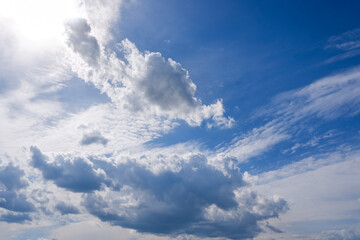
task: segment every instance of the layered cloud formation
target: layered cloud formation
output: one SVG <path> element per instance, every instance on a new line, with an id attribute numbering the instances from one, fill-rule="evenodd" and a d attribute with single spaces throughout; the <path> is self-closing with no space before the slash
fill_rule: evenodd
<path id="1" fill-rule="evenodd" d="M 91 214 L 106 222 L 142 232 L 177 235 L 182 234 L 190 234 L 199 236 L 224 237 L 235 239 L 244 238 L 251 238 L 261 232 L 260 222 L 270 218 L 277 217 L 288 209 L 286 201 L 278 197 L 266 198 L 254 192 L 246 190 L 247 183 L 237 167 L 228 168 L 226 174 L 207 163 L 206 157 L 202 155 L 192 155 L 177 161 L 178 168 L 155 172 L 132 158 L 115 165 L 114 160 L 93 157 L 83 158 L 69 155 L 65 156 L 57 155 L 52 161 L 37 148 L 32 146 L 32 165 L 41 171 L 44 180 L 51 181 L 57 186 L 76 193 L 83 193 L 81 205 Z M 55 206 L 62 214 L 79 214 L 78 208 L 61 202 Z"/>
<path id="2" fill-rule="evenodd" d="M 357 67 L 322 78 L 306 86 L 276 95 L 264 106 L 256 110 L 248 120 L 251 127 L 234 130 L 235 120 L 226 114 L 223 99 L 217 98 L 204 103 L 197 95 L 197 87 L 182 64 L 157 52 L 139 50 L 135 43 L 122 36 L 120 40 L 112 35 L 113 24 L 118 20 L 122 1 L 85 0 L 76 2 L 74 12 L 70 5 L 63 9 L 48 10 L 59 18 L 50 22 L 57 32 L 48 36 L 46 31 L 31 38 L 10 24 L 12 16 L 0 17 L 0 26 L 4 28 L 0 36 L 0 117 L 1 133 L 0 148 L 0 237 L 11 239 L 25 236 L 30 239 L 57 238 L 65 228 L 89 224 L 96 228 L 129 233 L 129 238 L 136 236 L 146 238 L 196 238 L 253 239 L 265 235 L 265 239 L 288 239 L 307 236 L 290 235 L 292 225 L 311 225 L 341 213 L 337 206 L 342 205 L 356 224 L 359 194 L 351 192 L 358 187 L 358 133 L 353 128 L 342 132 L 331 124 L 342 119 L 356 122 L 360 109 L 360 69 Z M 329 38 L 324 48 L 350 52 L 359 50 L 359 29 Z M 310 235 L 309 239 L 355 239 L 360 235 L 357 226 L 343 230 L 324 231 L 320 234 Z M 178 136 L 191 135 L 190 139 L 171 145 L 174 132 Z M 202 142 L 207 137 L 217 138 L 227 133 L 227 137 L 215 139 L 216 146 L 210 147 Z M 9 224 L 22 233 L 5 235 Z M 308 214 L 312 201 L 319 204 L 313 211 L 319 216 Z M 170 139 L 169 143 L 156 145 L 156 141 L 166 141 L 166 136 Z M 248 174 L 243 168 L 254 170 L 257 175 Z M 265 158 L 261 169 L 257 168 L 261 158 Z M 32 230 L 37 233 L 33 237 L 29 235 Z M 337 189 L 337 196 L 329 187 Z M 264 156 L 271 151 L 279 153 Z M 63 6 L 60 0 L 56 6 Z"/>

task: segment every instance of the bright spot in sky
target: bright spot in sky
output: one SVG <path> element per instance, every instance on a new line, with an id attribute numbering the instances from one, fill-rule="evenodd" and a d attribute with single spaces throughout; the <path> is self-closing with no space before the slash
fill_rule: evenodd
<path id="1" fill-rule="evenodd" d="M 53 39 L 57 39 L 61 37 L 64 30 L 64 20 L 79 17 L 81 16 L 81 1 L 67 0 L 11 0 L 9 1 L 0 1 L 0 20 L 4 20 L 15 29 L 15 33 L 21 40 L 26 42 L 29 44 L 41 44 Z"/>

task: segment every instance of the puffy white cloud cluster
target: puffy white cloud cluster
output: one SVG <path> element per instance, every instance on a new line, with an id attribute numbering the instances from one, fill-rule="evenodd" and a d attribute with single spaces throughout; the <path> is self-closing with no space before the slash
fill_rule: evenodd
<path id="1" fill-rule="evenodd" d="M 213 121 L 213 125 L 226 128 L 231 127 L 234 121 L 233 119 L 224 117 L 224 109 L 221 98 L 213 104 L 207 105 L 202 104 L 201 100 L 195 97 L 196 86 L 192 81 L 187 70 L 183 68 L 180 64 L 171 59 L 166 60 L 159 52 L 149 52 L 141 53 L 133 43 L 126 39 L 121 42 L 118 47 L 118 53 L 112 52 L 108 50 L 102 50 L 99 57 L 99 46 L 98 42 L 94 36 L 90 35 L 90 26 L 85 19 L 77 19 L 67 23 L 68 30 L 68 45 L 77 53 L 79 58 L 73 55 L 74 61 L 72 67 L 79 77 L 92 83 L 104 92 L 118 105 L 126 109 L 131 113 L 150 115 L 163 116 L 172 119 L 182 119 L 192 126 L 198 126 L 205 120 L 210 119 Z M 124 57 L 117 57 L 121 55 Z"/>
<path id="2" fill-rule="evenodd" d="M 63 155 L 55 155 L 53 159 L 45 155 L 37 147 L 32 147 L 31 164 L 41 172 L 44 180 L 53 182 L 57 186 L 73 194 L 82 193 L 82 202 L 80 206 L 69 206 L 61 202 L 54 207 L 62 214 L 70 214 L 79 213 L 79 208 L 84 208 L 88 212 L 105 222 L 143 232 L 158 234 L 169 234 L 173 235 L 188 234 L 204 237 L 222 237 L 234 239 L 243 239 L 252 238 L 262 231 L 260 223 L 265 220 L 278 217 L 279 214 L 286 211 L 288 207 L 286 201 L 277 197 L 267 198 L 249 190 L 244 190 L 247 184 L 238 168 L 234 167 L 228 169 L 227 175 L 213 166 L 208 164 L 206 157 L 200 154 L 189 156 L 185 159 L 178 156 L 178 167 L 155 171 L 136 159 L 119 160 L 93 156 L 83 157 L 77 157 L 71 154 Z"/>

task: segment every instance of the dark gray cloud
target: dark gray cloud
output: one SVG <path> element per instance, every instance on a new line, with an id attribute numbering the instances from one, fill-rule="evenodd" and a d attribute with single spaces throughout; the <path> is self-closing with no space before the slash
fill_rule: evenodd
<path id="1" fill-rule="evenodd" d="M 0 170 L 0 182 L 3 186 L 3 188 L 0 188 L 0 208 L 1 208 L 16 212 L 31 212 L 35 211 L 34 205 L 30 202 L 29 202 L 24 194 L 19 194 L 17 191 L 29 185 L 23 178 L 25 172 L 18 167 L 14 166 L 11 163 L 1 169 Z M 1 217 L 2 221 L 6 221 L 6 219 L 11 219 L 12 215 L 5 215 Z M 14 218 L 19 215 L 14 216 Z"/>
<path id="2" fill-rule="evenodd" d="M 55 207 L 62 215 L 71 214 L 78 214 L 80 213 L 79 209 L 72 205 L 67 204 L 63 202 L 59 202 Z"/>
<path id="3" fill-rule="evenodd" d="M 271 225 L 267 222 L 266 225 L 267 228 L 276 233 L 283 233 L 283 231 Z"/>
<path id="4" fill-rule="evenodd" d="M 21 178 L 24 176 L 24 171 L 19 168 L 14 166 L 11 163 L 2 169 L 0 169 L 0 183 L 1 183 L 5 186 L 7 190 L 17 190 L 25 187 L 29 185 L 28 184 L 24 179 Z"/>
<path id="5" fill-rule="evenodd" d="M 35 207 L 32 203 L 28 202 L 26 196 L 22 194 L 17 194 L 16 192 L 10 191 L 1 191 L 0 194 L 0 208 L 4 208 L 8 210 L 19 212 L 30 212 L 35 211 Z"/>
<path id="6" fill-rule="evenodd" d="M 133 71 L 132 75 L 137 77 L 131 80 L 134 90 L 133 94 L 128 96 L 130 105 L 133 110 L 140 110 L 149 104 L 157 106 L 166 111 L 177 111 L 187 113 L 189 113 L 201 105 L 200 101 L 194 97 L 196 87 L 190 78 L 188 72 L 178 63 L 171 59 L 165 60 L 161 54 L 153 52 L 142 55 L 131 41 L 126 40 L 121 43 L 124 48 L 125 56 L 128 62 L 129 71 Z"/>
<path id="7" fill-rule="evenodd" d="M 135 229 L 141 232 L 148 232 L 162 234 L 170 234 L 179 233 L 193 224 L 203 219 L 204 209 L 209 205 L 214 204 L 224 209 L 230 209 L 237 206 L 234 196 L 233 190 L 238 187 L 244 184 L 240 172 L 237 176 L 229 177 L 225 177 L 223 173 L 207 165 L 203 157 L 195 157 L 190 163 L 186 163 L 179 172 L 166 171 L 159 174 L 155 174 L 144 167 L 133 162 L 113 166 L 104 162 L 103 163 L 97 162 L 113 180 L 114 185 L 114 189 L 126 186 L 132 188 L 134 192 L 139 191 L 141 196 L 145 199 L 139 206 L 120 209 L 131 214 L 127 215 L 122 215 L 104 210 L 110 203 L 95 194 L 88 194 L 84 201 L 84 206 L 94 215 L 104 221 L 108 221 L 113 224 L 129 228 Z"/>
<path id="8" fill-rule="evenodd" d="M 147 67 L 146 76 L 139 81 L 139 90 L 143 91 L 149 102 L 159 106 L 164 110 L 171 110 L 175 108 L 194 108 L 200 104 L 194 97 L 195 90 L 195 86 L 189 77 L 188 72 L 182 68 L 180 64 L 171 60 L 165 61 L 161 54 L 157 53 L 152 53 L 147 56 Z"/>
<path id="9" fill-rule="evenodd" d="M 90 164 L 90 163 L 81 158 L 76 158 L 71 160 L 65 160 L 60 154 L 55 161 L 57 162 L 47 163 L 48 157 L 44 156 L 39 149 L 35 147 L 31 147 L 32 157 L 31 164 L 42 172 L 44 179 L 53 181 L 57 186 L 67 189 L 74 192 L 91 192 L 95 190 L 99 190 L 105 181 L 105 176 L 101 174 L 96 173 Z"/>
<path id="10" fill-rule="evenodd" d="M 206 157 L 200 154 L 192 155 L 189 159 L 180 161 L 180 168 L 176 170 L 163 170 L 156 173 L 134 159 L 123 163 L 115 164 L 111 161 L 105 161 L 96 157 L 90 157 L 86 159 L 68 156 L 66 161 L 62 155 L 54 157 L 56 163 L 49 163 L 49 158 L 42 154 L 36 147 L 32 147 L 32 165 L 41 170 L 45 179 L 54 181 L 56 185 L 75 192 L 84 192 L 82 206 L 86 208 L 89 213 L 110 224 L 132 229 L 142 232 L 164 235 L 190 234 L 202 237 L 221 237 L 233 239 L 243 239 L 252 238 L 262 231 L 259 222 L 276 217 L 287 209 L 287 203 L 282 199 L 270 199 L 262 197 L 255 192 L 239 191 L 247 185 L 239 169 L 234 166 L 226 168 L 227 174 L 208 164 Z M 55 208 L 63 214 L 78 213 L 78 208 L 60 202 Z M 106 190 L 101 188 L 101 184 L 106 184 L 109 191 L 94 192 L 94 190 Z M 95 174 L 95 170 L 104 174 Z"/>
<path id="11" fill-rule="evenodd" d="M 201 155 L 194 155 L 190 162 L 185 162 L 179 172 L 166 171 L 156 174 L 145 167 L 133 161 L 114 166 L 113 164 L 103 161 L 97 160 L 93 160 L 94 164 L 105 171 L 108 177 L 112 179 L 114 188 L 126 186 L 144 191 L 152 192 L 155 198 L 161 201 L 165 200 L 172 203 L 181 201 L 184 205 L 183 199 L 191 200 L 188 207 L 194 207 L 198 204 L 211 203 L 218 205 L 224 209 L 228 209 L 237 205 L 235 200 L 233 190 L 245 184 L 239 171 L 235 169 L 231 176 L 227 177 L 220 171 L 207 164 L 207 159 Z"/>
<path id="12" fill-rule="evenodd" d="M 26 221 L 31 221 L 32 219 L 29 214 L 25 213 L 6 213 L 8 214 L 4 214 L 0 215 L 0 221 L 11 223 L 22 223 Z"/>
<path id="13" fill-rule="evenodd" d="M 166 171 L 156 174 L 135 162 L 129 162 L 115 166 L 106 162 L 94 161 L 95 165 L 100 166 L 113 181 L 113 190 L 120 190 L 125 187 L 131 189 L 132 194 L 137 195 L 136 199 L 143 199 L 137 205 L 131 206 L 112 201 L 94 193 L 85 195 L 83 203 L 90 213 L 104 221 L 127 228 L 135 229 L 140 232 L 175 235 L 180 234 L 190 234 L 203 237 L 223 237 L 235 239 L 243 239 L 252 238 L 262 231 L 257 222 L 278 216 L 282 212 L 287 211 L 287 204 L 282 198 L 277 201 L 269 199 L 260 199 L 256 193 L 252 192 L 241 198 L 243 206 L 240 206 L 233 191 L 246 185 L 238 169 L 232 169 L 229 176 L 225 176 L 222 172 L 207 164 L 206 158 L 201 155 L 194 155 L 190 161 L 183 164 L 179 172 Z M 221 215 L 211 213 L 211 205 L 219 212 L 233 213 L 233 217 L 227 218 L 225 214 Z M 259 211 L 253 212 L 254 207 Z"/>
<path id="14" fill-rule="evenodd" d="M 210 105 L 203 105 L 200 99 L 195 98 L 196 86 L 191 79 L 187 70 L 183 68 L 181 64 L 171 59 L 166 59 L 158 52 L 140 52 L 133 43 L 126 39 L 121 42 L 120 52 L 123 53 L 125 61 L 120 61 L 119 64 L 125 68 L 121 71 L 116 73 L 117 77 L 113 81 L 121 83 L 121 87 L 116 95 L 111 91 L 107 91 L 108 87 L 105 90 L 111 98 L 122 104 L 131 111 L 136 112 L 142 112 L 162 115 L 174 119 L 184 119 L 189 125 L 198 126 L 204 119 L 212 119 L 214 126 L 218 126 L 227 128 L 232 126 L 234 120 L 231 118 L 224 118 L 225 111 L 221 99 Z M 122 69 L 117 66 L 116 69 Z"/>
<path id="15" fill-rule="evenodd" d="M 86 19 L 80 18 L 76 18 L 78 19 L 73 19 L 66 22 L 65 27 L 66 25 L 66 31 L 68 38 L 68 44 L 75 52 L 80 54 L 84 61 L 91 65 L 96 65 L 98 61 L 100 54 L 100 48 L 98 43 L 95 37 L 90 35 L 91 28 L 89 24 L 87 23 Z"/>
<path id="16" fill-rule="evenodd" d="M 82 139 L 80 143 L 82 145 L 99 144 L 101 144 L 105 146 L 108 142 L 109 140 L 102 136 L 100 132 L 96 131 L 94 131 L 94 132 L 86 134 L 84 134 Z"/>

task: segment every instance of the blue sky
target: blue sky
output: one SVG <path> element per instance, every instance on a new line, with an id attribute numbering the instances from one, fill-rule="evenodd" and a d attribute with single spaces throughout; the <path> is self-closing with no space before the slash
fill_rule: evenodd
<path id="1" fill-rule="evenodd" d="M 0 3 L 0 134 L 0 239 L 7 239 L 313 239 L 360 239 L 360 234 L 360 128 L 360 28 L 359 3 L 352 1 L 191 1 L 93 0 L 33 1 L 16 0 Z"/>

